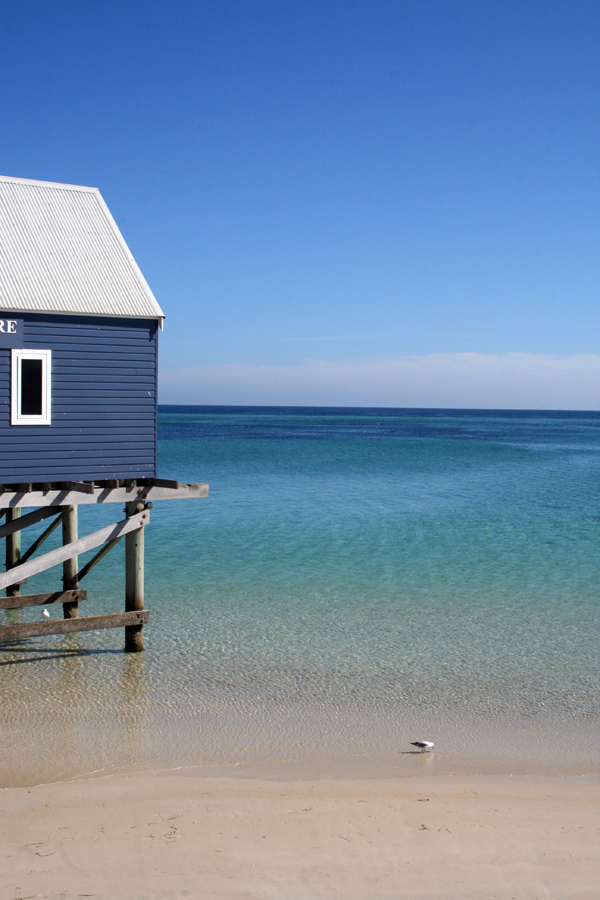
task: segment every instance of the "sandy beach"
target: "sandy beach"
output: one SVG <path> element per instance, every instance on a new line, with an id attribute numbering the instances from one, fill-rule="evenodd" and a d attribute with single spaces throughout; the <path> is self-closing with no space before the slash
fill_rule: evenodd
<path id="1" fill-rule="evenodd" d="M 254 778 L 211 777 L 185 772 L 104 776 L 2 791 L 2 900 L 22 898 L 244 898 L 278 900 L 312 900 L 316 898 L 443 900 L 563 900 L 595 900 L 600 897 L 600 779 L 594 777 L 423 776 L 388 779 L 267 780 Z"/>

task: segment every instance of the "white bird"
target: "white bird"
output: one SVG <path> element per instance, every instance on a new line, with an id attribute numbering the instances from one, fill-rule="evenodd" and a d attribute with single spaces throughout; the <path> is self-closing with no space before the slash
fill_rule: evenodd
<path id="1" fill-rule="evenodd" d="M 411 742 L 411 745 L 419 748 L 423 752 L 431 751 L 434 747 L 434 742 L 420 740 L 418 741 Z"/>
<path id="2" fill-rule="evenodd" d="M 50 615 L 47 609 L 44 609 L 42 613 L 44 619 L 48 620 L 49 618 L 50 620 Z"/>

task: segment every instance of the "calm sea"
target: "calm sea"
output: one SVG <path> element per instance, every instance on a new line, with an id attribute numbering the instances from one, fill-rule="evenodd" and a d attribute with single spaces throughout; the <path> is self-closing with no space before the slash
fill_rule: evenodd
<path id="1" fill-rule="evenodd" d="M 241 764 L 267 760 L 384 760 L 388 766 L 413 764 L 408 741 L 420 738 L 436 740 L 435 760 L 494 761 L 511 768 L 529 764 L 594 770 L 600 762 L 600 672 L 598 646 L 600 619 L 600 414 L 437 410 L 193 407 L 161 407 L 159 457 L 161 477 L 210 482 L 210 499 L 155 504 L 146 533 L 146 606 L 151 612 L 144 655 L 124 656 L 121 631 L 30 640 L 0 648 L 2 784 L 37 782 L 108 767 Z M 89 577 L 87 615 L 123 609 L 123 550 L 108 556 Z M 81 534 L 121 517 L 119 507 L 80 509 Z M 29 582 L 28 592 L 59 587 L 58 570 Z M 2 614 L 4 621 L 39 619 L 40 609 Z"/>

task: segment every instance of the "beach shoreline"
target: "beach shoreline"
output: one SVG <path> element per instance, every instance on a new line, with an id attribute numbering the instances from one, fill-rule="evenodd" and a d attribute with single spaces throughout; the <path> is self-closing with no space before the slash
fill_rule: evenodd
<path id="1" fill-rule="evenodd" d="M 141 754 L 139 759 L 133 763 L 130 753 L 101 765 L 99 759 L 78 757 L 70 756 L 67 745 L 52 765 L 44 764 L 40 747 L 29 757 L 26 765 L 13 766 L 17 754 L 13 744 L 11 755 L 5 758 L 0 773 L 0 790 L 36 787 L 98 778 L 123 777 L 156 777 L 175 774 L 185 777 L 213 779 L 220 778 L 300 782 L 306 781 L 373 780 L 411 779 L 417 777 L 477 777 L 534 779 L 543 778 L 600 778 L 600 762 L 591 745 L 570 760 L 563 755 L 557 759 L 542 757 L 516 743 L 512 755 L 486 756 L 457 752 L 456 748 L 422 752 L 409 747 L 379 749 L 375 752 L 345 750 L 336 754 L 324 753 L 316 748 L 313 754 L 286 752 L 271 747 L 271 752 L 261 752 L 259 748 L 240 748 L 235 752 L 213 754 L 181 752 L 181 748 L 174 748 L 169 756 L 159 755 L 154 758 Z"/>
<path id="2" fill-rule="evenodd" d="M 199 774 L 195 769 L 172 771 L 87 776 L 66 782 L 1 790 L 4 886 L 0 888 L 0 900 L 19 897 L 174 898 L 190 897 L 307 899 L 318 898 L 441 900 L 533 900 L 539 898 L 591 900 L 600 896 L 600 778 L 596 776 L 537 776 L 422 774 L 393 777 L 288 778 L 281 772 L 266 780 L 244 770 L 243 777 Z"/>

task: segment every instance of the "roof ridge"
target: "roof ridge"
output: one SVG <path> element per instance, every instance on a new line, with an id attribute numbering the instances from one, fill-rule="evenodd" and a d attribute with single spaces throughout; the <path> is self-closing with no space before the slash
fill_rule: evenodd
<path id="1" fill-rule="evenodd" d="M 77 191 L 94 192 L 100 192 L 97 187 L 70 184 L 32 179 L 21 178 L 17 177 L 0 175 L 0 182 L 11 183 L 28 184 L 34 186 Z"/>

